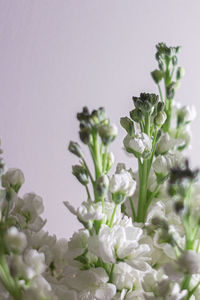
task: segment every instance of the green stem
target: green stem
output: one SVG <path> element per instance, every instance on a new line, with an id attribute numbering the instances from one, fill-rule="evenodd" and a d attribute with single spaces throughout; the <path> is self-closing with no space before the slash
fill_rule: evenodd
<path id="1" fill-rule="evenodd" d="M 5 288 L 10 294 L 13 298 L 15 300 L 21 300 L 22 295 L 21 294 L 21 290 L 17 283 L 13 278 L 10 273 L 7 262 L 4 256 L 2 254 L 0 257 L 0 278 L 2 283 Z"/>
<path id="2" fill-rule="evenodd" d="M 115 204 L 115 207 L 114 207 L 112 215 L 110 220 L 109 227 L 112 228 L 113 224 L 114 218 L 118 204 Z"/>
<path id="3" fill-rule="evenodd" d="M 91 196 L 87 185 L 85 186 L 86 188 L 87 195 L 88 197 L 88 201 L 91 202 Z"/>
<path id="4" fill-rule="evenodd" d="M 158 84 L 158 88 L 161 101 L 164 102 L 161 88 L 159 82 Z"/>
<path id="5" fill-rule="evenodd" d="M 113 273 L 115 264 L 112 264 L 111 269 L 109 276 L 109 282 L 112 283 L 113 277 Z"/>
<path id="6" fill-rule="evenodd" d="M 130 197 L 129 196 L 129 201 L 132 213 L 133 221 L 137 220 L 136 219 L 136 215 L 134 206 L 133 201 L 134 200 Z"/>

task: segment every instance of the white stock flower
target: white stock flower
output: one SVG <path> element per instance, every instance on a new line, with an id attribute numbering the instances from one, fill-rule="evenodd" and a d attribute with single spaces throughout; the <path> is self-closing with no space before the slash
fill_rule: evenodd
<path id="1" fill-rule="evenodd" d="M 10 248 L 12 251 L 21 253 L 26 248 L 27 244 L 27 240 L 26 236 L 23 232 L 19 232 L 17 228 L 13 226 L 14 227 L 10 227 L 7 231 L 6 237 L 6 241 L 8 248 Z"/>
<path id="2" fill-rule="evenodd" d="M 156 147 L 156 152 L 159 154 L 165 154 L 170 150 L 177 146 L 181 145 L 182 141 L 182 139 L 179 139 L 171 138 L 168 133 L 162 133 L 161 138 L 160 138 Z"/>
<path id="3" fill-rule="evenodd" d="M 180 256 L 178 260 L 178 264 L 182 270 L 186 272 L 187 273 L 192 274 L 196 274 L 200 272 L 200 254 L 197 254 L 195 251 L 191 250 L 187 250 Z"/>
<path id="4" fill-rule="evenodd" d="M 132 196 L 134 194 L 136 187 L 136 182 L 132 177 L 130 173 L 124 169 L 123 168 L 120 172 L 113 175 L 110 181 L 110 184 L 109 189 L 111 193 L 120 193 L 128 197 Z"/>
<path id="5" fill-rule="evenodd" d="M 134 136 L 135 137 L 131 137 L 128 135 L 125 137 L 124 142 L 125 148 L 132 150 L 137 153 L 139 154 L 143 154 L 145 152 L 150 152 L 152 149 L 152 142 L 150 138 L 149 138 L 147 134 L 143 133 L 139 133 Z"/>
<path id="6" fill-rule="evenodd" d="M 105 299 L 106 300 L 111 300 L 114 296 L 116 292 L 116 288 L 114 284 L 112 284 L 108 283 L 109 279 L 108 275 L 107 274 L 103 268 L 92 268 L 88 270 L 80 270 L 79 268 L 75 268 L 75 267 L 70 266 L 66 268 L 66 273 L 63 282 L 64 283 L 66 282 L 70 289 L 73 289 L 79 292 L 79 298 L 77 299 L 86 300 L 91 300 L 89 299 L 96 300 L 94 299 L 99 300 Z"/>
<path id="7" fill-rule="evenodd" d="M 177 115 L 181 117 L 184 121 L 186 123 L 192 122 L 196 117 L 196 110 L 194 105 L 188 106 L 190 105 L 186 105 L 177 110 Z"/>
<path id="8" fill-rule="evenodd" d="M 23 172 L 19 169 L 15 168 L 10 168 L 2 177 L 2 186 L 6 188 L 9 188 L 10 186 L 14 187 L 17 186 L 21 186 L 24 182 L 25 181 Z"/>
<path id="9" fill-rule="evenodd" d="M 139 240 L 142 234 L 142 229 L 133 226 L 123 227 L 119 225 L 115 225 L 111 228 L 106 225 L 102 225 L 98 235 L 94 235 L 89 237 L 88 242 L 88 249 L 94 254 L 99 257 L 101 257 L 104 262 L 109 263 L 115 263 L 117 258 L 123 259 L 130 255 L 133 255 L 133 252 L 136 251 L 139 246 L 138 240 Z"/>
<path id="10" fill-rule="evenodd" d="M 44 272 L 46 268 L 45 261 L 45 257 L 44 253 L 39 253 L 37 250 L 33 249 L 27 249 L 25 252 L 24 256 L 24 260 L 27 265 L 34 271 L 35 275 L 39 275 L 43 273 Z"/>
<path id="11" fill-rule="evenodd" d="M 113 282 L 116 286 L 117 290 L 124 290 L 122 289 L 132 290 L 134 286 L 134 291 L 138 285 L 138 282 L 142 279 L 139 275 L 136 269 L 135 269 L 126 263 L 122 262 L 121 262 L 117 264 L 116 263 L 114 267 L 112 280 Z M 139 289 L 141 289 L 141 287 L 139 284 Z"/>

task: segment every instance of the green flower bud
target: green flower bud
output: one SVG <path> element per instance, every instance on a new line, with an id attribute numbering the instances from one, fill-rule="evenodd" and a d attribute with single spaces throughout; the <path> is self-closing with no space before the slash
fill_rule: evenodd
<path id="1" fill-rule="evenodd" d="M 72 173 L 78 180 L 81 184 L 86 185 L 87 185 L 89 181 L 88 180 L 88 173 L 86 169 L 85 168 L 85 167 L 79 165 L 76 165 L 72 166 Z"/>
<path id="2" fill-rule="evenodd" d="M 165 112 L 164 111 L 160 111 L 157 115 L 154 120 L 155 124 L 160 127 L 165 123 L 167 116 Z"/>
<path id="3" fill-rule="evenodd" d="M 96 183 L 96 186 L 98 194 L 101 197 L 106 197 L 108 192 L 109 184 L 109 180 L 107 175 L 101 175 L 103 176 L 99 177 Z"/>
<path id="4" fill-rule="evenodd" d="M 159 112 L 163 111 L 165 106 L 164 102 L 159 102 L 157 106 L 157 112 Z"/>
<path id="5" fill-rule="evenodd" d="M 166 220 L 162 218 L 155 216 L 157 217 L 153 217 L 152 220 L 152 224 L 157 227 L 164 229 L 164 230 L 168 230 L 168 224 Z"/>
<path id="6" fill-rule="evenodd" d="M 70 141 L 68 148 L 69 151 L 80 158 L 84 158 L 82 157 L 84 156 L 79 144 L 76 142 Z"/>
<path id="7" fill-rule="evenodd" d="M 108 152 L 107 155 L 106 161 L 107 161 L 106 169 L 106 173 L 110 170 L 113 165 L 115 160 L 114 155 L 112 152 Z"/>
<path id="8" fill-rule="evenodd" d="M 121 125 L 126 131 L 130 136 L 133 136 L 135 132 L 133 121 L 131 120 L 127 117 L 123 117 L 121 118 L 120 119 L 120 123 Z"/>
<path id="9" fill-rule="evenodd" d="M 185 208 L 184 203 L 181 201 L 176 201 L 174 205 L 175 212 L 179 215 L 180 215 L 184 212 Z"/>
<path id="10" fill-rule="evenodd" d="M 82 129 L 79 133 L 80 138 L 83 143 L 85 144 L 89 144 L 91 141 L 91 135 L 90 130 L 89 128 L 85 128 L 83 129 Z"/>
<path id="11" fill-rule="evenodd" d="M 172 99 L 174 98 L 175 92 L 176 83 L 174 82 L 171 83 L 171 84 L 167 86 L 166 91 L 167 98 L 171 100 Z"/>
<path id="12" fill-rule="evenodd" d="M 103 125 L 99 127 L 98 131 L 104 145 L 107 145 L 113 141 L 117 135 L 118 131 L 117 132 L 117 128 L 114 124 L 111 124 L 107 125 Z"/>
<path id="13" fill-rule="evenodd" d="M 180 80 L 184 77 L 185 73 L 185 69 L 181 67 L 178 67 L 176 74 L 176 78 L 178 82 Z"/>
<path id="14" fill-rule="evenodd" d="M 135 109 L 131 111 L 130 114 L 131 119 L 136 122 L 139 123 L 142 121 L 143 115 L 140 109 Z"/>
<path id="15" fill-rule="evenodd" d="M 155 71 L 151 72 L 151 75 L 155 83 L 157 84 L 161 81 L 163 77 L 163 73 L 159 70 L 153 70 Z"/>

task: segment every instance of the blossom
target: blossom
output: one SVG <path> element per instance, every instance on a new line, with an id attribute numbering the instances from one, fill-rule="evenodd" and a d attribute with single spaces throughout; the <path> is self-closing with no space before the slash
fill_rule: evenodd
<path id="1" fill-rule="evenodd" d="M 89 237 L 88 242 L 88 249 L 94 254 L 102 259 L 106 263 L 115 263 L 117 258 L 124 259 L 129 256 L 133 255 L 133 252 L 138 250 L 140 248 L 138 242 L 142 234 L 142 229 L 137 227 L 131 226 L 124 227 L 119 225 L 115 225 L 111 228 L 106 225 L 102 225 L 98 235 L 94 235 Z"/>
<path id="2" fill-rule="evenodd" d="M 123 168 L 120 172 L 113 175 L 110 181 L 110 187 L 109 185 L 110 192 L 114 194 L 117 193 L 121 194 L 127 197 L 128 197 L 132 196 L 135 191 L 136 187 L 136 181 L 132 178 L 131 173 L 125 170 Z"/>
<path id="3" fill-rule="evenodd" d="M 131 137 L 128 135 L 125 137 L 124 142 L 125 148 L 130 150 L 130 151 L 132 150 L 137 153 L 139 154 L 143 154 L 145 152 L 150 152 L 152 148 L 152 142 L 150 138 L 149 138 L 147 134 L 142 132 L 137 134 L 133 137 Z"/>
<path id="4" fill-rule="evenodd" d="M 20 169 L 12 168 L 10 168 L 2 177 L 2 186 L 6 188 L 12 187 L 18 191 L 18 190 L 24 182 L 25 181 L 23 173 Z"/>
<path id="5" fill-rule="evenodd" d="M 8 248 L 15 252 L 15 251 L 21 253 L 26 248 L 27 244 L 27 240 L 26 236 L 23 232 L 19 232 L 17 228 L 13 226 L 14 227 L 10 227 L 7 231 L 6 237 L 6 241 Z"/>

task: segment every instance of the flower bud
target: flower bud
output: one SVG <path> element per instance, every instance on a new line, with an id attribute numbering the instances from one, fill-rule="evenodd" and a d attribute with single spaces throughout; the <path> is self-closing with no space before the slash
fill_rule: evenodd
<path id="1" fill-rule="evenodd" d="M 99 131 L 98 131 L 104 145 L 107 145 L 113 141 L 117 135 L 118 131 L 116 126 L 113 124 L 109 124 L 111 125 L 103 125 L 99 127 Z"/>
<path id="2" fill-rule="evenodd" d="M 157 107 L 157 112 L 163 111 L 165 106 L 164 102 L 160 102 L 162 101 L 158 102 Z"/>
<path id="3" fill-rule="evenodd" d="M 91 141 L 91 135 L 90 130 L 89 128 L 85 128 L 83 129 L 79 132 L 79 136 L 81 140 L 84 144 L 89 144 Z"/>
<path id="4" fill-rule="evenodd" d="M 88 174 L 86 169 L 85 168 L 85 167 L 79 165 L 76 165 L 72 166 L 72 174 L 78 179 L 81 184 L 86 185 L 88 184 Z"/>
<path id="5" fill-rule="evenodd" d="M 162 155 L 158 155 L 160 156 L 157 156 L 153 163 L 153 168 L 155 173 L 159 175 L 166 176 L 169 172 L 168 166 L 166 158 Z"/>
<path id="6" fill-rule="evenodd" d="M 165 123 L 167 116 L 165 112 L 164 111 L 160 111 L 157 115 L 154 120 L 155 124 L 160 127 Z"/>
<path id="7" fill-rule="evenodd" d="M 181 201 L 176 201 L 174 205 L 175 212 L 179 215 L 180 215 L 184 212 L 185 208 L 184 203 Z"/>
<path id="8" fill-rule="evenodd" d="M 8 170 L 2 177 L 2 186 L 7 189 L 11 187 L 17 193 L 24 182 L 25 180 L 23 173 L 20 169 L 10 168 L 12 169 L 8 169 Z"/>
<path id="9" fill-rule="evenodd" d="M 133 121 L 131 120 L 127 117 L 121 117 L 120 119 L 120 123 L 121 125 L 126 131 L 130 136 L 133 136 L 135 131 Z"/>
<path id="10" fill-rule="evenodd" d="M 176 75 L 176 80 L 178 81 L 182 79 L 184 77 L 185 73 L 185 69 L 181 67 L 180 66 L 177 70 Z"/>
<path id="11" fill-rule="evenodd" d="M 168 230 L 168 224 L 166 220 L 162 218 L 156 216 L 152 218 L 152 224 L 156 226 L 165 230 Z"/>
<path id="12" fill-rule="evenodd" d="M 151 72 L 151 75 L 155 83 L 157 84 L 161 81 L 163 77 L 163 73 L 159 70 L 153 70 L 155 71 Z"/>
<path id="13" fill-rule="evenodd" d="M 17 228 L 15 227 L 10 227 L 7 232 L 6 237 L 6 243 L 9 249 L 14 252 L 21 253 L 25 249 L 27 245 L 27 241 L 26 236 L 23 232 L 19 232 Z"/>
<path id="14" fill-rule="evenodd" d="M 98 194 L 101 197 L 106 197 L 107 193 L 108 193 L 109 181 L 108 177 L 107 175 L 103 175 L 99 177 L 96 183 L 96 186 Z"/>
<path id="15" fill-rule="evenodd" d="M 140 123 L 142 121 L 143 115 L 141 111 L 142 110 L 135 108 L 137 109 L 135 109 L 130 112 L 130 116 L 132 120 L 138 123 Z"/>
<path id="16" fill-rule="evenodd" d="M 167 86 L 166 91 L 166 95 L 168 100 L 169 99 L 170 100 L 174 98 L 175 92 L 175 88 L 176 84 L 177 83 L 173 82 L 171 84 Z"/>
<path id="17" fill-rule="evenodd" d="M 68 148 L 69 151 L 74 154 L 80 158 L 84 158 L 82 157 L 84 156 L 79 144 L 76 142 L 70 141 Z"/>
<path id="18" fill-rule="evenodd" d="M 106 172 L 108 172 L 110 170 L 114 163 L 115 159 L 114 154 L 112 152 L 108 152 L 107 155 L 107 159 Z"/>

